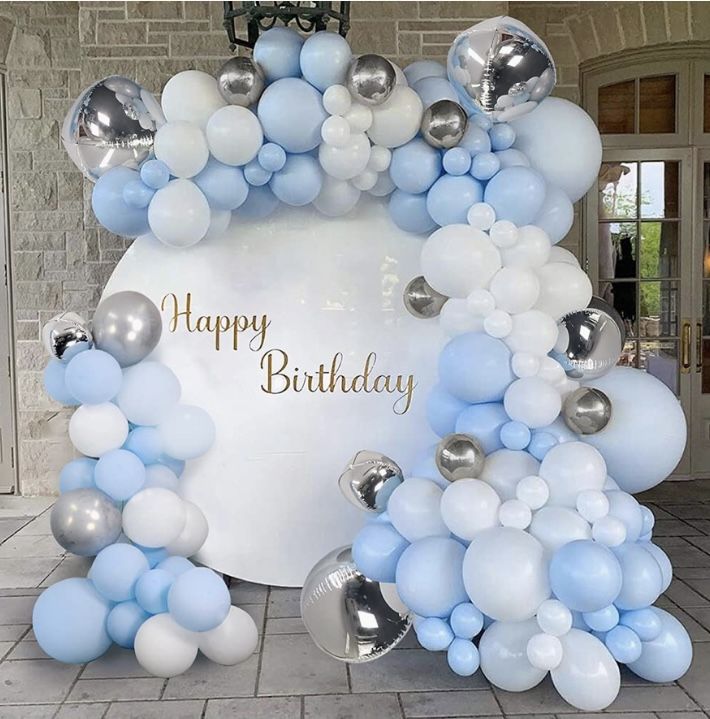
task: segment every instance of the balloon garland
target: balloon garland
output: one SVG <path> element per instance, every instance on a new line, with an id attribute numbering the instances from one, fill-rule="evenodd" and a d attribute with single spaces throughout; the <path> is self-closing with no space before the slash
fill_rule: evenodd
<path id="1" fill-rule="evenodd" d="M 258 38 L 252 58 L 231 58 L 214 77 L 190 69 L 168 80 L 159 103 L 134 81 L 109 77 L 86 89 L 68 114 L 61 137 L 74 162 L 95 183 L 91 204 L 101 225 L 128 238 L 151 232 L 162 243 L 179 248 L 207 241 L 244 217 L 264 217 L 283 205 L 311 205 L 327 216 L 347 215 L 364 193 L 386 199 L 393 221 L 402 229 L 428 236 L 422 247 L 422 273 L 405 288 L 404 303 L 417 318 L 438 320 L 450 339 L 439 359 L 440 384 L 429 395 L 429 422 L 442 441 L 426 451 L 408 478 L 391 459 L 370 450 L 357 453 L 339 481 L 347 498 L 372 515 L 350 547 L 335 550 L 315 566 L 304 586 L 301 605 L 304 621 L 315 642 L 334 658 L 355 662 L 375 659 L 395 646 L 412 624 L 421 645 L 445 653 L 451 670 L 466 677 L 480 669 L 493 684 L 509 691 L 527 690 L 549 674 L 562 697 L 575 706 L 590 712 L 610 705 L 620 688 L 619 662 L 650 681 L 673 681 L 687 670 L 693 653 L 686 630 L 670 614 L 652 605 L 671 582 L 671 562 L 652 541 L 653 514 L 631 496 L 660 482 L 674 469 L 686 441 L 685 419 L 675 396 L 652 375 L 615 365 L 625 340 L 625 326 L 612 307 L 592 295 L 592 285 L 572 254 L 556 246 L 573 225 L 573 204 L 597 181 L 602 143 L 592 119 L 573 103 L 548 96 L 555 84 L 555 66 L 544 43 L 521 23 L 506 17 L 481 22 L 454 40 L 446 68 L 433 61 L 418 61 L 402 70 L 376 54 L 354 57 L 344 37 L 321 31 L 305 40 L 290 29 L 275 27 Z M 135 648 L 139 661 L 152 673 L 169 677 L 190 667 L 198 648 L 215 661 L 233 663 L 249 656 L 257 641 L 253 621 L 229 603 L 228 592 L 215 574 L 186 560 L 203 543 L 208 528 L 199 509 L 179 497 L 181 463 L 207 450 L 215 429 L 203 410 L 179 405 L 179 382 L 166 367 L 147 358 L 159 339 L 158 311 L 138 293 L 118 293 L 99 306 L 92 329 L 69 313 L 50 321 L 44 337 L 53 356 L 45 375 L 47 390 L 57 401 L 80 405 L 69 424 L 72 443 L 85 456 L 65 466 L 51 525 L 63 547 L 96 558 L 87 579 L 66 580 L 45 591 L 35 607 L 35 633 L 46 652 L 62 661 L 89 661 L 114 642 Z"/>

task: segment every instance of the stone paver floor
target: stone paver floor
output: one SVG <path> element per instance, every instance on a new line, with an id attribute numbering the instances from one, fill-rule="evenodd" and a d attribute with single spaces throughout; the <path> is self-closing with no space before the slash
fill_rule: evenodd
<path id="1" fill-rule="evenodd" d="M 447 668 L 444 655 L 423 651 L 412 636 L 379 662 L 350 667 L 327 658 L 312 644 L 299 618 L 299 591 L 239 583 L 232 587 L 233 601 L 253 615 L 261 631 L 259 649 L 249 661 L 235 667 L 222 667 L 199 659 L 188 673 L 165 681 L 144 673 L 131 652 L 114 647 L 102 658 L 86 666 L 62 665 L 45 657 L 33 638 L 30 622 L 33 603 L 43 588 L 63 578 L 84 575 L 90 561 L 66 555 L 54 541 L 49 530 L 50 498 L 0 498 L 0 719 L 152 719 L 159 716 L 174 719 L 415 719 L 463 717 L 523 717 L 587 719 L 559 698 L 548 680 L 529 692 L 514 694 L 491 688 L 481 675 L 466 679 L 455 677 Z M 657 521 L 654 534 L 673 562 L 676 577 L 660 604 L 682 620 L 693 638 L 696 658 L 690 672 L 676 684 L 652 685 L 624 671 L 620 696 L 602 716 L 617 719 L 700 719 L 710 712 L 710 481 L 667 483 L 639 498 L 653 508 Z"/>

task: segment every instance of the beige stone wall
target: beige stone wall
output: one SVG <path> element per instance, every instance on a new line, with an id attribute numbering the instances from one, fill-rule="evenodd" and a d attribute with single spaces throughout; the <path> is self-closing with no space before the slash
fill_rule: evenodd
<path id="1" fill-rule="evenodd" d="M 228 55 L 227 39 L 222 26 L 221 2 L 101 2 L 88 0 L 84 2 L 7 2 L 0 4 L 0 57 L 7 52 L 12 259 L 15 322 L 21 488 L 25 494 L 52 493 L 56 488 L 58 468 L 72 455 L 66 434 L 69 413 L 46 399 L 40 384 L 45 357 L 39 340 L 41 324 L 64 308 L 90 315 L 112 270 L 128 243 L 98 227 L 89 208 L 90 185 L 83 181 L 60 147 L 59 128 L 72 99 L 90 82 L 114 72 L 134 78 L 157 93 L 171 75 L 185 68 L 195 68 L 213 72 Z M 641 45 L 693 39 L 710 39 L 710 3 L 444 2 L 367 2 L 356 0 L 352 5 L 352 28 L 349 38 L 356 50 L 381 53 L 402 64 L 421 57 L 443 59 L 454 35 L 480 19 L 506 13 L 519 17 L 544 37 L 558 63 L 560 80 L 556 93 L 577 101 L 579 63 L 589 58 Z M 567 244 L 574 249 L 579 235 L 576 228 Z"/>

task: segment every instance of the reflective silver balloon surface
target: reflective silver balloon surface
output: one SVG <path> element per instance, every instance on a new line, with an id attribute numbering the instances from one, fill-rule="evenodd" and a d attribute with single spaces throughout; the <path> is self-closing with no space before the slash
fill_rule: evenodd
<path id="1" fill-rule="evenodd" d="M 479 476 L 485 463 L 485 452 L 476 438 L 468 434 L 456 433 L 445 436 L 438 444 L 435 453 L 435 460 L 437 467 L 444 478 L 451 482 L 463 479 L 475 478 Z"/>
<path id="2" fill-rule="evenodd" d="M 121 165 L 136 170 L 152 150 L 155 132 L 165 121 L 159 104 L 152 94 L 130 79 L 119 76 L 110 76 L 88 87 L 73 104 L 64 121 L 61 135 L 63 143 L 72 160 L 88 179 L 95 181 L 108 170 Z"/>
<path id="3" fill-rule="evenodd" d="M 78 314 L 71 312 L 64 312 L 47 321 L 42 330 L 42 339 L 44 347 L 53 358 L 67 361 L 79 352 L 92 346 L 92 334 L 89 328 L 89 324 Z"/>
<path id="4" fill-rule="evenodd" d="M 468 120 L 466 112 L 460 104 L 447 99 L 436 101 L 426 109 L 423 115 L 421 125 L 421 132 L 426 142 L 436 148 L 447 149 L 456 146 L 464 136 Z"/>
<path id="5" fill-rule="evenodd" d="M 431 287 L 423 276 L 418 276 L 411 280 L 405 288 L 403 295 L 404 304 L 407 310 L 415 317 L 419 319 L 429 319 L 437 317 L 448 298 Z"/>
<path id="6" fill-rule="evenodd" d="M 355 99 L 365 104 L 372 105 L 378 105 L 384 103 L 392 93 L 396 84 L 396 74 L 393 66 L 388 60 L 381 56 L 373 54 L 365 54 L 353 59 L 350 64 L 346 76 L 346 86 Z"/>
<path id="7" fill-rule="evenodd" d="M 348 500 L 360 509 L 364 509 L 370 512 L 379 513 L 385 511 L 389 497 L 394 490 L 403 480 L 402 470 L 393 460 L 382 454 L 366 450 L 362 450 L 355 455 L 339 479 L 340 489 Z"/>
<path id="8" fill-rule="evenodd" d="M 598 389 L 590 387 L 581 387 L 565 397 L 562 408 L 562 414 L 565 424 L 573 431 L 579 434 L 589 435 L 599 432 L 608 424 L 612 414 L 612 407 L 610 399 L 605 393 Z"/>
<path id="9" fill-rule="evenodd" d="M 328 554 L 314 566 L 305 581 L 301 595 L 301 612 L 304 623 L 313 640 L 320 649 L 335 659 L 355 663 L 361 663 L 376 659 L 393 649 L 405 636 L 411 624 L 411 616 L 401 608 L 393 607 L 387 600 L 387 594 L 378 582 L 368 579 L 358 571 L 353 561 L 350 547 L 342 547 Z"/>
<path id="10" fill-rule="evenodd" d="M 265 79 L 263 71 L 251 58 L 243 57 L 231 57 L 218 71 L 216 75 L 219 92 L 227 103 L 234 105 L 248 107 L 256 103 L 265 89 Z"/>

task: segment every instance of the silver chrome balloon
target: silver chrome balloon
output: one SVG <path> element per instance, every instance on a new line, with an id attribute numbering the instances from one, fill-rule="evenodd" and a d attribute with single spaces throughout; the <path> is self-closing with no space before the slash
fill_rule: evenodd
<path id="1" fill-rule="evenodd" d="M 388 60 L 381 56 L 373 54 L 365 54 L 353 59 L 346 74 L 346 85 L 352 96 L 357 100 L 368 105 L 378 105 L 384 103 L 392 93 L 396 84 L 396 73 L 394 67 Z"/>
<path id="2" fill-rule="evenodd" d="M 466 112 L 460 104 L 447 99 L 436 101 L 426 109 L 423 115 L 421 125 L 421 133 L 426 142 L 436 148 L 447 149 L 456 146 L 464 136 L 468 120 Z"/>
<path id="3" fill-rule="evenodd" d="M 159 310 L 151 300 L 143 294 L 133 291 L 122 291 L 109 296 L 100 303 L 94 315 L 92 326 L 95 346 L 111 354 L 122 367 L 130 366 L 142 360 L 153 351 L 159 342 L 162 330 L 162 322 Z"/>
<path id="4" fill-rule="evenodd" d="M 109 169 L 120 166 L 136 169 L 151 153 L 155 132 L 165 121 L 161 108 L 153 95 L 132 80 L 119 76 L 110 76 L 88 87 L 73 104 L 63 123 L 61 139 L 72 160 L 88 179 L 94 182 Z"/>
<path id="5" fill-rule="evenodd" d="M 232 57 L 218 70 L 216 77 L 219 91 L 225 101 L 233 105 L 248 107 L 256 103 L 265 89 L 265 79 L 263 71 L 251 58 L 243 57 Z"/>
<path id="6" fill-rule="evenodd" d="M 625 342 L 625 331 L 623 321 L 614 308 L 599 297 L 593 297 L 587 308 L 564 315 L 558 323 L 559 333 L 558 342 L 552 355 L 563 367 L 570 378 L 584 380 L 593 379 L 606 373 L 617 363 Z"/>
<path id="7" fill-rule="evenodd" d="M 355 455 L 339 479 L 339 486 L 344 495 L 349 501 L 360 509 L 364 509 L 370 512 L 379 513 L 385 511 L 389 497 L 394 490 L 403 480 L 402 470 L 393 460 L 382 454 L 366 450 L 362 450 Z"/>
<path id="8" fill-rule="evenodd" d="M 544 42 L 524 24 L 510 17 L 504 16 L 490 19 L 477 24 L 460 34 L 454 41 L 449 50 L 447 62 L 447 75 L 468 112 L 480 112 L 502 121 L 506 121 L 534 109 L 553 89 L 556 79 L 554 62 Z"/>
<path id="9" fill-rule="evenodd" d="M 565 397 L 562 408 L 562 416 L 566 425 L 573 431 L 579 434 L 588 435 L 594 434 L 602 430 L 608 423 L 611 418 L 612 410 L 611 402 L 608 396 L 600 390 L 592 387 L 581 387 Z"/>
<path id="10" fill-rule="evenodd" d="M 51 531 L 57 542 L 67 551 L 80 556 L 95 556 L 99 551 L 117 540 L 122 530 L 122 516 L 117 506 L 105 493 L 93 488 L 84 488 L 70 491 L 61 495 L 52 508 L 50 518 Z"/>
<path id="11" fill-rule="evenodd" d="M 378 582 L 369 579 L 359 572 L 353 561 L 350 547 L 341 547 L 328 554 L 313 567 L 305 581 L 301 594 L 301 613 L 303 621 L 312 639 L 319 648 L 333 658 L 353 663 L 360 663 L 373 660 L 389 652 L 404 638 L 411 624 L 411 616 L 388 603 L 384 588 Z"/>
<path id="12" fill-rule="evenodd" d="M 438 444 L 435 453 L 435 459 L 436 465 L 443 477 L 451 482 L 463 479 L 478 478 L 483 468 L 485 460 L 485 454 L 480 444 L 476 438 L 468 434 L 456 433 L 445 436 Z"/>
<path id="13" fill-rule="evenodd" d="M 410 281 L 405 288 L 403 295 L 404 304 L 407 310 L 415 317 L 419 319 L 429 319 L 437 317 L 440 313 L 443 306 L 449 298 L 433 289 L 423 276 L 418 276 Z"/>
<path id="14" fill-rule="evenodd" d="M 91 347 L 93 342 L 88 323 L 80 316 L 73 312 L 64 312 L 51 319 L 42 327 L 42 340 L 46 350 L 53 358 L 67 361 L 80 351 Z"/>

